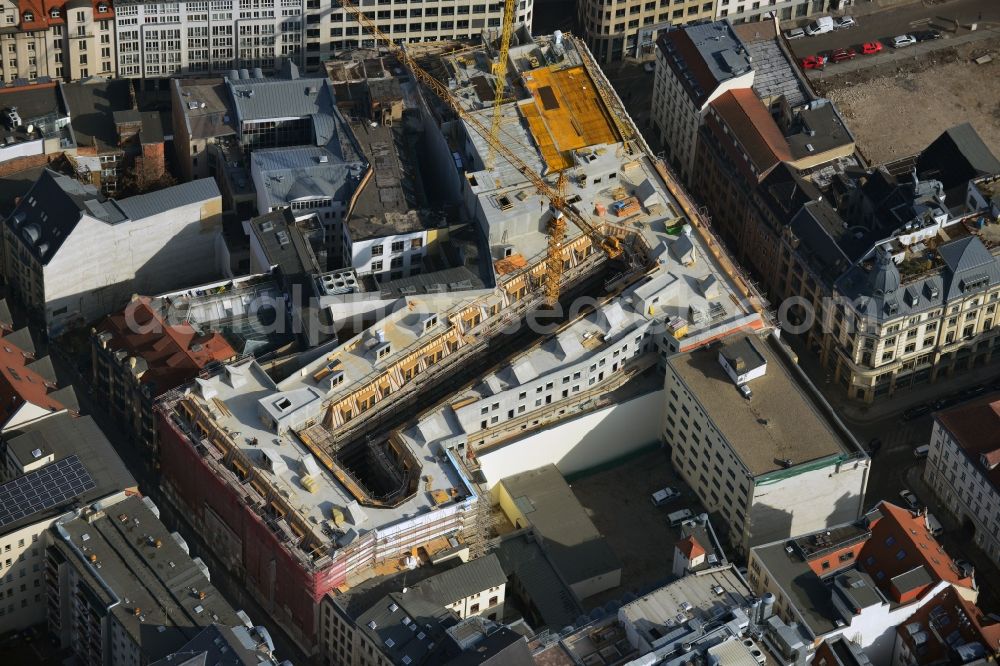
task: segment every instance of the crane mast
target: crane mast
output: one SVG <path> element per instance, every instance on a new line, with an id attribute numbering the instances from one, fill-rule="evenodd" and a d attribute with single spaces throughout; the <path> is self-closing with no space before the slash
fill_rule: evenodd
<path id="1" fill-rule="evenodd" d="M 590 222 L 567 201 L 562 192 L 550 184 L 498 137 L 498 117 L 502 95 L 498 95 L 493 108 L 493 127 L 489 126 L 464 108 L 448 87 L 423 69 L 402 45 L 397 44 L 378 29 L 377 25 L 348 0 L 339 0 L 339 5 L 404 65 L 408 68 L 414 77 L 443 101 L 474 131 L 488 144 L 491 150 L 508 162 L 535 187 L 538 192 L 549 200 L 553 219 L 550 223 L 550 231 L 546 272 L 545 301 L 550 306 L 554 306 L 559 296 L 559 281 L 562 271 L 562 246 L 566 218 L 570 221 L 610 258 L 614 259 L 622 255 L 624 249 L 618 238 L 604 234 L 598 227 Z M 501 66 L 505 71 L 507 56 L 504 52 Z M 505 13 L 505 32 L 509 15 Z M 499 79 L 498 88 L 503 86 L 503 79 Z M 506 40 L 509 46 L 509 34 Z"/>
<path id="2" fill-rule="evenodd" d="M 517 0 L 504 0 L 503 22 L 499 47 L 498 60 L 493 69 L 496 80 L 495 94 L 491 130 L 491 135 L 494 140 L 498 139 L 499 135 L 502 113 L 501 109 L 504 99 L 504 93 L 506 85 L 506 75 L 510 41 L 512 36 L 517 4 Z M 486 167 L 492 171 L 496 155 L 495 149 L 491 147 Z"/>

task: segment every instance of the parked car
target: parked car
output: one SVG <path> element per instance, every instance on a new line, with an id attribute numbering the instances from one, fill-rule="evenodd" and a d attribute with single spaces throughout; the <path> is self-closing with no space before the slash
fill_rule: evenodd
<path id="1" fill-rule="evenodd" d="M 876 40 L 874 41 L 867 42 L 862 45 L 862 53 L 866 55 L 877 54 L 883 50 L 883 44 L 879 41 Z"/>
<path id="2" fill-rule="evenodd" d="M 942 34 L 940 31 L 931 29 L 932 30 L 926 30 L 914 32 L 912 36 L 916 39 L 917 42 L 930 41 L 942 38 Z"/>
<path id="3" fill-rule="evenodd" d="M 676 511 L 671 513 L 667 516 L 670 527 L 676 527 L 693 517 L 693 512 L 687 508 L 682 510 Z"/>
<path id="4" fill-rule="evenodd" d="M 929 532 L 936 537 L 941 535 L 944 531 L 943 525 L 940 522 L 934 515 L 928 512 L 925 517 L 925 523 Z"/>
<path id="5" fill-rule="evenodd" d="M 785 36 L 787 40 L 792 40 L 802 38 L 806 36 L 805 30 L 801 28 L 794 28 L 785 32 Z"/>
<path id="6" fill-rule="evenodd" d="M 655 63 L 653 62 L 646 62 L 643 66 L 644 71 L 651 73 L 655 72 Z"/>
<path id="7" fill-rule="evenodd" d="M 834 19 L 834 29 L 844 29 L 858 26 L 856 20 L 851 16 L 845 16 Z"/>
<path id="8" fill-rule="evenodd" d="M 893 38 L 891 44 L 896 49 L 907 47 L 916 43 L 917 41 L 913 35 L 905 34 L 904 35 L 900 35 Z"/>
<path id="9" fill-rule="evenodd" d="M 834 30 L 834 23 L 832 17 L 824 16 L 816 19 L 805 28 L 806 35 L 812 36 L 826 33 Z"/>
<path id="10" fill-rule="evenodd" d="M 903 421 L 910 421 L 927 414 L 931 412 L 931 406 L 927 404 L 920 404 L 903 411 Z"/>
<path id="11" fill-rule="evenodd" d="M 665 504 L 681 497 L 681 493 L 675 489 L 668 487 L 666 487 L 651 494 L 651 501 L 654 506 L 661 506 Z"/>
<path id="12" fill-rule="evenodd" d="M 841 48 L 833 51 L 828 58 L 831 62 L 837 63 L 852 60 L 858 53 L 852 48 Z"/>
<path id="13" fill-rule="evenodd" d="M 917 446 L 914 450 L 914 456 L 919 459 L 926 458 L 929 453 L 929 445 L 925 445 Z"/>
<path id="14" fill-rule="evenodd" d="M 974 575 L 974 566 L 969 561 L 962 559 L 954 559 L 953 562 L 957 570 L 962 577 L 970 577 Z"/>
<path id="15" fill-rule="evenodd" d="M 809 70 L 812 69 L 824 69 L 826 62 L 825 56 L 819 55 L 813 55 L 803 58 L 801 62 L 803 69 Z"/>
<path id="16" fill-rule="evenodd" d="M 901 498 L 909 509 L 915 511 L 920 508 L 920 502 L 914 493 L 907 489 L 902 489 L 899 494 Z"/>

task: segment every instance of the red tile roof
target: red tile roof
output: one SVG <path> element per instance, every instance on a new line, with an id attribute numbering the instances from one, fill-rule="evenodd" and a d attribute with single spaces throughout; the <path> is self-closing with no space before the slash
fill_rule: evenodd
<path id="1" fill-rule="evenodd" d="M 68 7 L 65 0 L 19 0 L 20 15 L 18 24 L 21 31 L 27 31 L 43 30 L 53 25 L 64 25 L 67 12 L 73 9 L 80 9 L 79 4 Z M 91 0 L 91 6 L 93 13 L 93 20 L 111 20 L 114 16 L 112 0 Z M 24 20 L 26 12 L 30 12 L 33 20 L 29 22 Z M 52 16 L 52 9 L 59 9 L 57 18 Z M 99 7 L 103 5 L 105 12 L 99 11 Z"/>
<path id="2" fill-rule="evenodd" d="M 237 354 L 221 334 L 215 331 L 201 335 L 188 323 L 167 324 L 158 308 L 153 307 L 149 297 L 137 297 L 121 312 L 109 315 L 98 328 L 99 332 L 110 333 L 109 348 L 124 351 L 131 356 L 142 358 L 148 367 L 141 377 L 141 382 L 152 386 L 156 395 L 175 388 L 197 376 L 198 372 L 213 362 L 223 362 L 233 359 Z"/>
<path id="3" fill-rule="evenodd" d="M 979 468 L 995 489 L 1000 490 L 1000 399 L 996 393 L 965 404 L 937 413 L 935 418 L 966 454 L 972 463 Z"/>
<path id="4" fill-rule="evenodd" d="M 26 365 L 34 359 L 4 337 L 0 337 L 0 425 L 5 424 L 26 402 L 51 411 L 61 411 L 64 406 L 48 394 L 57 387 Z"/>
<path id="5" fill-rule="evenodd" d="M 899 638 L 909 649 L 910 654 L 916 659 L 915 664 L 947 663 L 952 656 L 946 639 L 960 640 L 959 644 L 979 642 L 987 651 L 987 655 L 1000 656 L 1000 624 L 986 619 L 979 608 L 962 596 L 950 585 L 916 611 L 910 618 L 897 627 Z"/>
<path id="6" fill-rule="evenodd" d="M 872 536 L 861 550 L 859 563 L 891 601 L 904 602 L 920 596 L 940 580 L 971 589 L 974 583 L 972 578 L 960 575 L 951 558 L 928 530 L 923 516 L 884 501 L 877 506 L 883 516 L 871 525 Z M 892 579 L 922 566 L 926 571 L 931 581 L 904 598 L 892 586 Z"/>
<path id="7" fill-rule="evenodd" d="M 689 561 L 700 556 L 706 555 L 706 551 L 696 539 L 692 536 L 688 536 L 677 543 L 676 545 L 678 549 Z"/>
<path id="8" fill-rule="evenodd" d="M 710 107 L 718 114 L 754 164 L 759 174 L 764 174 L 780 162 L 790 160 L 792 156 L 787 142 L 776 123 L 762 102 L 750 88 L 728 90 L 710 103 Z"/>

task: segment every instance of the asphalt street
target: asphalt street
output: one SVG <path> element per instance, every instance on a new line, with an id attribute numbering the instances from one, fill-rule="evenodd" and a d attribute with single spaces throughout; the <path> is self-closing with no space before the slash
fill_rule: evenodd
<path id="1" fill-rule="evenodd" d="M 888 51 L 892 50 L 887 43 L 895 36 L 920 30 L 937 29 L 943 33 L 943 38 L 937 43 L 946 45 L 948 40 L 968 33 L 967 25 L 974 22 L 979 23 L 982 29 L 1000 21 L 1000 3 L 995 0 L 953 0 L 945 3 L 928 6 L 922 3 L 856 16 L 857 26 L 820 35 L 792 40 L 789 44 L 794 54 L 800 57 L 844 47 L 858 48 L 864 42 L 876 40 L 882 41 Z M 963 26 L 955 34 L 955 20 Z M 798 23 L 804 25 L 810 22 L 804 20 Z M 877 59 L 881 56 L 875 55 L 868 58 Z M 783 30 L 787 30 L 787 24 L 783 24 Z M 845 14 L 851 14 L 849 7 Z"/>

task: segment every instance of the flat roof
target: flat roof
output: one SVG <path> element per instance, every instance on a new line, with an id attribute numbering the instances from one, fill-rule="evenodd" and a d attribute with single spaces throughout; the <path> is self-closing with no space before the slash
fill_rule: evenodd
<path id="1" fill-rule="evenodd" d="M 729 22 L 724 20 L 673 27 L 663 33 L 658 41 L 658 46 L 696 104 L 700 106 L 722 82 L 753 71 L 747 50 Z"/>
<path id="2" fill-rule="evenodd" d="M 591 520 L 556 467 L 552 464 L 503 478 L 500 482 L 542 539 L 543 546 L 564 579 L 571 585 L 604 573 L 621 569 L 621 562 Z"/>
<path id="3" fill-rule="evenodd" d="M 0 110 L 5 112 L 15 106 L 23 126 L 11 130 L 5 122 L 0 122 L 0 147 L 4 144 L 9 137 L 19 142 L 35 139 L 26 135 L 25 130 L 30 123 L 38 126 L 43 117 L 62 118 L 70 115 L 58 82 L 18 86 L 0 87 Z"/>
<path id="4" fill-rule="evenodd" d="M 36 449 L 53 456 L 53 461 L 37 470 L 13 479 L 0 486 L 0 497 L 3 507 L 0 525 L 5 533 L 58 516 L 76 507 L 81 507 L 128 489 L 135 489 L 138 484 L 128 471 L 101 430 L 90 416 L 75 417 L 67 412 L 61 412 L 5 433 L 3 439 L 22 463 L 32 461 L 31 452 Z M 66 490 L 57 496 L 51 493 L 58 490 Z M 69 492 L 69 488 L 75 488 L 78 492 Z"/>
<path id="5" fill-rule="evenodd" d="M 528 123 L 533 137 L 551 171 L 561 171 L 573 165 L 573 160 L 564 155 L 569 151 L 594 145 L 615 143 L 621 140 L 614 128 L 589 74 L 583 66 L 567 68 L 542 67 L 522 73 L 524 85 L 531 97 L 517 105 Z"/>
<path id="6" fill-rule="evenodd" d="M 621 607 L 619 617 L 648 631 L 655 626 L 661 635 L 669 633 L 670 629 L 680 624 L 679 619 L 686 621 L 694 617 L 713 618 L 712 611 L 720 606 L 741 608 L 747 606 L 752 592 L 731 566 L 685 575 Z"/>
<path id="7" fill-rule="evenodd" d="M 54 543 L 64 551 L 77 570 L 150 660 L 155 661 L 180 648 L 199 634 L 203 628 L 215 624 L 233 626 L 242 625 L 242 621 L 231 606 L 211 584 L 205 574 L 140 497 L 133 496 L 107 507 L 107 514 L 94 520 L 83 515 L 62 523 L 63 531 Z M 95 559 L 95 567 L 84 566 L 79 558 Z M 94 585 L 98 577 L 115 593 L 113 598 L 100 583 Z"/>
<path id="8" fill-rule="evenodd" d="M 391 126 L 369 122 L 352 122 L 350 126 L 362 154 L 371 167 L 371 177 L 358 195 L 347 223 L 354 241 L 416 230 L 443 224 L 443 215 L 424 210 L 427 205 L 421 173 L 417 163 L 415 142 L 417 129 L 411 120 L 405 118 Z"/>
<path id="9" fill-rule="evenodd" d="M 172 81 L 177 93 L 175 102 L 182 105 L 182 113 L 191 139 L 203 139 L 236 134 L 235 114 L 230 107 L 230 96 L 224 80 L 220 78 L 208 79 L 193 79 L 177 78 Z"/>
<path id="10" fill-rule="evenodd" d="M 787 460 L 793 466 L 831 456 L 853 453 L 852 445 L 839 434 L 817 402 L 820 398 L 811 396 L 815 389 L 802 385 L 806 380 L 788 358 L 774 349 L 775 342 L 757 338 L 754 345 L 767 361 L 766 373 L 748 384 L 754 395 L 749 401 L 743 397 L 718 361 L 719 348 L 707 348 L 668 357 L 667 362 L 680 378 L 751 473 L 756 476 L 787 468 L 778 461 Z"/>
<path id="11" fill-rule="evenodd" d="M 118 150 L 118 134 L 115 122 L 115 113 L 132 109 L 131 89 L 131 81 L 124 79 L 104 79 L 96 77 L 86 80 L 63 84 L 63 92 L 70 110 L 71 122 L 78 144 L 82 148 L 96 148 L 101 152 Z"/>
<path id="12" fill-rule="evenodd" d="M 418 514 L 442 508 L 429 492 L 419 491 L 410 499 L 394 507 L 359 507 L 353 495 L 322 465 L 316 465 L 312 474 L 308 473 L 304 461 L 312 458 L 311 453 L 296 435 L 286 432 L 279 435 L 261 421 L 261 412 L 282 398 L 287 397 L 299 406 L 314 405 L 324 397 L 320 391 L 302 383 L 298 374 L 290 377 L 284 393 L 255 361 L 249 360 L 227 366 L 227 371 L 208 379 L 199 380 L 199 386 L 216 394 L 207 404 L 226 406 L 213 415 L 220 427 L 238 435 L 230 439 L 255 465 L 271 469 L 270 476 L 290 493 L 288 503 L 299 510 L 308 524 L 317 526 L 312 530 L 315 537 L 336 550 L 335 537 L 321 531 L 320 526 L 333 518 L 333 509 L 343 510 L 345 527 L 360 533 L 406 521 Z M 425 478 L 433 489 L 466 488 L 467 484 L 458 468 L 449 459 L 441 460 L 424 446 L 410 444 L 411 450 L 421 462 L 420 473 L 423 485 Z M 300 480 L 308 475 L 315 481 L 314 492 L 307 490 Z M 235 388 L 227 377 L 230 371 L 240 378 Z M 326 363 L 325 357 L 320 357 L 319 364 Z"/>
<path id="13" fill-rule="evenodd" d="M 792 156 L 795 160 L 849 145 L 855 142 L 853 135 L 832 101 L 825 99 L 817 99 L 798 111 L 791 125 L 785 132 L 785 137 L 791 149 Z"/>

